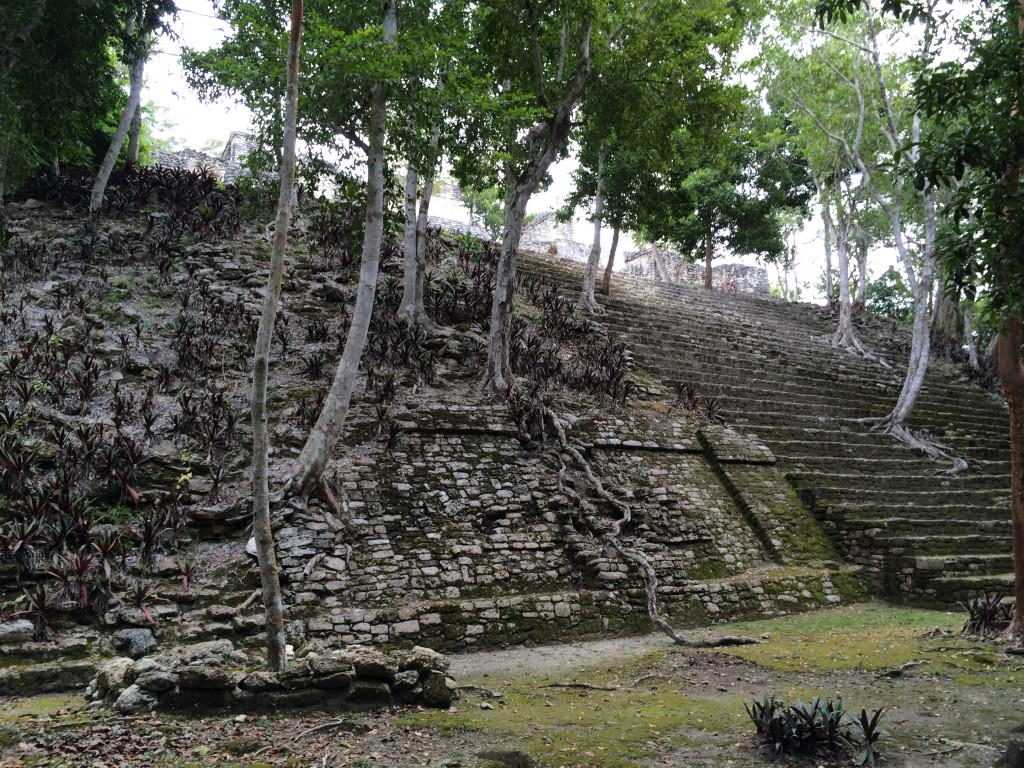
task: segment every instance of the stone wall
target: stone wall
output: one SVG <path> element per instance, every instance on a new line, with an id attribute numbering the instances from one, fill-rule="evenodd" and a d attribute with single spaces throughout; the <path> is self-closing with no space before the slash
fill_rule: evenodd
<path id="1" fill-rule="evenodd" d="M 399 447 L 391 452 L 376 448 L 350 464 L 339 477 L 348 525 L 343 528 L 327 519 L 319 507 L 295 504 L 276 530 L 281 562 L 307 635 L 340 643 L 419 644 L 446 650 L 648 630 L 643 580 L 580 526 L 574 505 L 559 491 L 557 463 L 548 451 L 521 445 L 503 409 L 468 409 L 453 405 L 424 410 L 405 422 Z M 584 419 L 577 423 L 573 434 L 588 446 L 594 470 L 631 505 L 634 523 L 624 530 L 624 543 L 644 550 L 660 575 L 659 595 L 668 612 L 693 624 L 726 617 L 769 614 L 841 600 L 824 564 L 836 556 L 820 528 L 774 466 L 774 455 L 754 438 L 682 414 L 650 423 L 624 418 Z"/>
<path id="2" fill-rule="evenodd" d="M 768 295 L 770 288 L 767 271 L 761 267 L 732 263 L 712 267 L 712 283 L 714 288 L 734 292 Z M 680 254 L 667 250 L 659 250 L 660 255 L 664 258 L 671 280 L 677 284 L 704 284 L 704 265 L 685 261 Z M 650 249 L 625 254 L 625 273 L 657 282 L 662 281 Z"/>
<path id="3" fill-rule="evenodd" d="M 100 664 L 85 693 L 88 698 L 107 703 L 120 714 L 133 714 L 155 710 L 182 711 L 207 709 L 266 710 L 294 707 L 315 707 L 334 710 L 347 706 L 382 706 L 397 702 L 448 708 L 456 694 L 456 685 L 447 675 L 448 659 L 424 647 L 390 654 L 359 646 L 319 651 L 313 650 L 290 662 L 286 672 L 272 673 L 246 665 L 247 657 L 238 653 L 227 639 L 190 645 L 136 660 L 124 657 L 107 660 Z"/>

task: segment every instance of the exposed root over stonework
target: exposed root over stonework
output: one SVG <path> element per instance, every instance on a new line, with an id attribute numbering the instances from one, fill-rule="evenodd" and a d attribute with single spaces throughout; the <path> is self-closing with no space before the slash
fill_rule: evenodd
<path id="1" fill-rule="evenodd" d="M 605 311 L 604 307 L 599 304 L 593 295 L 589 296 L 581 295 L 577 305 L 577 309 L 590 315 L 603 314 Z"/>
<path id="2" fill-rule="evenodd" d="M 740 636 L 725 636 L 709 640 L 695 640 L 687 637 L 672 626 L 659 610 L 657 599 L 658 577 L 646 554 L 637 549 L 626 546 L 620 541 L 621 529 L 631 521 L 632 515 L 630 506 L 614 496 L 606 489 L 581 451 L 570 443 L 561 420 L 552 410 L 544 409 L 544 418 L 551 423 L 558 440 L 558 456 L 560 467 L 558 476 L 559 490 L 575 502 L 589 531 L 599 537 L 601 541 L 626 561 L 636 566 L 644 576 L 647 602 L 647 612 L 650 620 L 676 644 L 693 648 L 705 648 L 757 644 L 757 639 Z M 567 457 L 575 469 L 582 474 L 590 490 L 621 514 L 609 524 L 602 524 L 592 503 L 585 497 L 566 485 L 564 481 L 569 468 Z"/>
<path id="3" fill-rule="evenodd" d="M 856 354 L 866 359 L 876 362 L 888 370 L 892 370 L 892 366 L 885 360 L 868 349 L 859 338 L 855 331 L 851 331 L 847 333 L 837 330 L 831 338 L 830 343 L 833 348 L 843 349 L 852 354 Z"/>
<path id="4" fill-rule="evenodd" d="M 872 417 L 858 420 L 862 423 L 870 425 L 872 431 L 879 431 L 892 437 L 910 447 L 923 453 L 933 460 L 950 462 L 950 467 L 939 471 L 943 474 L 958 475 L 968 468 L 968 462 L 957 455 L 954 449 L 940 442 L 924 431 L 914 431 L 902 423 L 896 421 L 891 413 L 884 417 Z"/>

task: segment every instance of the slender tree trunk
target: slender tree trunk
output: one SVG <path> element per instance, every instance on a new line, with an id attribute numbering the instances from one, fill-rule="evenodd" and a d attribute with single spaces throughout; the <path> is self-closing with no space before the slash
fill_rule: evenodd
<path id="1" fill-rule="evenodd" d="M 708 223 L 705 232 L 705 260 L 704 283 L 704 288 L 708 290 L 713 289 L 712 261 L 713 259 L 713 241 L 715 233 L 714 228 Z"/>
<path id="2" fill-rule="evenodd" d="M 441 125 L 439 120 L 432 127 L 430 141 L 430 153 L 429 168 L 423 177 L 423 187 L 420 198 L 419 209 L 416 221 L 416 235 L 414 297 L 411 319 L 414 325 L 428 322 L 424 305 L 426 282 L 427 237 L 429 221 L 429 211 L 433 192 L 437 162 L 436 152 L 439 144 Z"/>
<path id="3" fill-rule="evenodd" d="M 824 236 L 825 264 L 825 287 L 827 306 L 833 306 L 834 296 L 832 266 L 833 222 L 830 205 L 823 189 L 819 188 L 820 192 L 819 196 L 821 205 Z"/>
<path id="4" fill-rule="evenodd" d="M 126 160 L 128 165 L 138 165 L 139 161 L 140 140 L 142 121 L 141 103 L 136 109 L 131 122 L 128 139 L 127 156 Z"/>
<path id="5" fill-rule="evenodd" d="M 417 325 L 428 321 L 424 304 L 425 298 L 427 271 L 426 267 L 429 217 L 429 212 L 434 185 L 435 175 L 433 168 L 430 173 L 425 177 L 420 199 L 416 230 L 416 279 L 414 320 Z M 431 139 L 435 149 L 439 135 L 439 129 L 435 128 L 435 137 Z"/>
<path id="6" fill-rule="evenodd" d="M 513 381 L 510 362 L 510 341 L 517 253 L 528 201 L 567 141 L 572 124 L 572 114 L 582 94 L 590 68 L 590 38 L 593 20 L 588 17 L 582 21 L 579 56 L 576 69 L 552 115 L 532 126 L 524 139 L 529 150 L 529 159 L 519 175 L 506 171 L 510 192 L 506 201 L 502 243 L 496 273 L 496 282 L 490 321 L 488 355 L 482 386 L 484 390 L 505 397 Z M 542 70 L 536 74 L 542 83 Z"/>
<path id="7" fill-rule="evenodd" d="M 1015 580 L 1014 591 L 1016 606 L 1014 619 L 1006 633 L 1007 639 L 1017 643 L 1024 641 L 1024 364 L 1021 359 L 1022 332 L 1020 316 L 1012 316 L 1004 321 L 998 336 L 998 361 L 1000 377 L 1009 409 L 1012 537 Z"/>
<path id="8" fill-rule="evenodd" d="M 322 410 L 296 463 L 288 488 L 293 492 L 309 495 L 321 485 L 323 472 L 334 448 L 341 436 L 353 392 L 373 310 L 383 234 L 385 137 L 386 125 L 386 90 L 384 81 L 376 81 L 371 88 L 369 131 L 369 150 L 367 154 L 367 201 L 359 283 L 355 306 L 344 350 Z M 384 42 L 393 46 L 397 33 L 397 24 L 394 0 L 383 0 Z"/>
<path id="9" fill-rule="evenodd" d="M 283 617 L 284 609 L 270 517 L 269 503 L 267 398 L 269 363 L 273 331 L 280 298 L 291 212 L 291 190 L 294 183 L 295 170 L 299 51 L 303 13 L 303 0 L 293 0 L 287 67 L 287 86 L 279 201 L 271 257 L 270 272 L 255 346 L 251 414 L 253 441 L 253 506 L 254 530 L 266 621 L 266 640 L 268 668 L 272 671 L 282 671 L 287 663 Z"/>
<path id="10" fill-rule="evenodd" d="M 966 299 L 963 309 L 964 336 L 967 347 L 969 364 L 972 370 L 977 371 L 981 369 L 977 346 L 977 341 L 974 336 L 973 319 L 973 302 Z"/>
<path id="11" fill-rule="evenodd" d="M 868 252 L 866 243 L 859 237 L 857 243 L 858 249 L 857 253 L 858 275 L 857 297 L 856 302 L 861 310 L 866 309 L 867 273 L 867 262 Z"/>
<path id="12" fill-rule="evenodd" d="M 518 248 L 530 192 L 517 190 L 510 199 L 506 212 L 501 249 L 496 274 L 495 296 L 492 305 L 488 360 L 485 374 L 484 387 L 504 396 L 513 380 L 510 364 L 511 317 L 514 297 L 514 281 Z"/>
<path id="13" fill-rule="evenodd" d="M 602 219 L 604 208 L 603 185 L 604 181 L 603 177 L 605 161 L 605 151 L 603 147 L 599 154 L 593 218 L 594 229 L 592 246 L 589 256 L 583 280 L 582 290 L 577 307 L 590 314 L 601 311 L 595 297 L 595 287 L 601 252 Z"/>
<path id="14" fill-rule="evenodd" d="M 128 100 L 105 156 L 98 170 L 90 198 L 90 211 L 95 212 L 102 207 L 106 187 L 123 145 L 136 110 L 140 104 L 145 60 L 144 56 L 140 54 L 138 59 L 132 64 L 130 72 L 130 87 Z"/>
<path id="15" fill-rule="evenodd" d="M 417 273 L 416 255 L 417 249 L 417 199 L 418 175 L 411 161 L 407 169 L 404 193 L 403 263 L 404 268 L 403 283 L 403 292 L 398 315 L 410 323 L 414 323 Z"/>
<path id="16" fill-rule="evenodd" d="M 929 300 L 934 271 L 934 258 L 926 256 L 924 260 L 914 295 L 914 311 L 911 353 L 905 378 L 896 404 L 888 420 L 890 429 L 904 426 L 910 417 L 921 389 L 930 359 L 930 339 Z"/>
<path id="17" fill-rule="evenodd" d="M 655 266 L 655 274 L 657 281 L 664 282 L 672 285 L 673 281 L 669 273 L 663 256 L 660 252 L 655 242 L 651 242 L 651 250 L 653 259 Z"/>
<path id="18" fill-rule="evenodd" d="M 849 218 L 840 210 L 840 218 L 836 232 L 836 248 L 839 272 L 839 319 L 837 328 L 832 338 L 831 343 L 833 347 L 842 348 L 855 348 L 860 347 L 855 338 L 852 317 L 852 307 L 849 276 L 849 233 L 850 225 Z"/>
<path id="19" fill-rule="evenodd" d="M 613 227 L 612 237 L 607 265 L 604 272 L 602 283 L 602 293 L 606 296 L 610 295 L 610 282 L 613 270 L 614 260 L 616 253 L 620 231 L 618 224 Z"/>

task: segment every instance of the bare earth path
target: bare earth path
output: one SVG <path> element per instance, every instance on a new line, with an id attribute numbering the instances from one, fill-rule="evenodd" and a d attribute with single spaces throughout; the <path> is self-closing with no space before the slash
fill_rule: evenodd
<path id="1" fill-rule="evenodd" d="M 457 680 L 470 682 L 484 678 L 504 679 L 535 675 L 553 676 L 562 673 L 575 673 L 591 668 L 617 664 L 653 651 L 661 650 L 666 651 L 674 646 L 661 632 L 641 636 L 583 641 L 565 644 L 515 648 L 459 654 L 452 656 L 452 674 Z"/>

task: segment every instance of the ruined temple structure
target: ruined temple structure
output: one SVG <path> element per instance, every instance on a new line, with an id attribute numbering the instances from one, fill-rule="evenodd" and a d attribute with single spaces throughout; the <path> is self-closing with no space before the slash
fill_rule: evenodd
<path id="1" fill-rule="evenodd" d="M 878 318 L 858 318 L 858 332 L 872 350 L 888 359 L 892 367 L 830 347 L 835 319 L 812 306 L 740 293 L 732 295 L 623 277 L 614 282 L 601 319 L 613 336 L 629 343 L 639 364 L 666 386 L 686 380 L 704 395 L 718 398 L 728 423 L 739 432 L 756 436 L 771 451 L 775 464 L 835 544 L 844 562 L 857 568 L 871 594 L 903 602 L 948 605 L 988 590 L 1010 591 L 1013 583 L 1010 540 L 1008 418 L 1004 399 L 967 381 L 957 365 L 940 356 L 932 360 L 910 426 L 930 432 L 968 462 L 968 470 L 956 477 L 943 473 L 946 467 L 870 428 L 863 419 L 887 415 L 900 392 L 909 331 Z M 532 268 L 569 287 L 581 278 L 570 266 L 537 259 Z"/>
<path id="2" fill-rule="evenodd" d="M 187 148 L 179 151 L 170 151 L 158 149 L 150 150 L 151 160 L 154 165 L 195 170 L 201 168 L 208 169 L 223 182 L 232 183 L 241 175 L 247 173 L 244 163 L 244 159 L 252 149 L 253 138 L 251 134 L 239 131 L 232 131 L 226 140 L 224 148 L 218 156 L 210 155 L 201 151 Z"/>
<path id="3" fill-rule="evenodd" d="M 628 342 L 655 392 L 670 400 L 673 384 L 684 380 L 723 405 L 727 426 L 709 425 L 676 412 L 657 424 L 620 418 L 579 421 L 574 431 L 590 446 L 595 467 L 613 486 L 625 490 L 638 521 L 629 541 L 649 554 L 661 578 L 659 594 L 670 616 L 683 626 L 803 609 L 869 595 L 922 604 L 947 605 L 987 589 L 1005 589 L 1011 584 L 1005 406 L 999 398 L 965 382 L 952 362 L 937 359 L 929 372 L 913 423 L 953 446 L 970 464 L 958 478 L 941 474 L 942 466 L 862 424 L 862 418 L 885 415 L 899 392 L 900 329 L 871 319 L 860 330 L 873 349 L 891 359 L 893 369 L 830 347 L 834 321 L 816 308 L 738 293 L 729 295 L 617 276 L 600 320 L 612 336 Z M 570 504 L 558 492 L 556 475 L 537 452 L 522 448 L 503 410 L 464 409 L 443 403 L 415 414 L 400 452 L 363 457 L 347 467 L 342 478 L 354 536 L 333 533 L 315 509 L 294 509 L 279 532 L 284 563 L 310 635 L 373 643 L 417 642 L 444 649 L 639 631 L 646 628 L 641 578 L 581 531 Z M 541 256 L 524 256 L 522 270 L 575 290 L 581 277 L 578 265 Z"/>
<path id="4" fill-rule="evenodd" d="M 712 283 L 714 288 L 725 291 L 769 295 L 770 287 L 767 272 L 761 267 L 738 264 L 724 264 L 712 268 Z M 672 282 L 678 285 L 694 284 L 703 285 L 704 277 L 704 265 L 687 262 L 678 252 L 660 248 L 659 253 L 663 258 Z M 649 246 L 645 249 L 626 253 L 624 257 L 626 274 L 657 282 L 662 282 L 652 250 Z"/>
<path id="5" fill-rule="evenodd" d="M 349 643 L 416 643 L 443 650 L 635 632 L 648 628 L 642 579 L 580 526 L 575 505 L 559 491 L 557 472 L 540 449 L 522 447 L 504 408 L 463 407 L 443 403 L 417 411 L 404 425 L 400 450 L 374 452 L 348 465 L 340 478 L 352 530 L 343 534 L 324 524 L 323 511 L 294 502 L 277 533 L 282 564 L 309 635 Z M 685 414 L 656 423 L 613 417 L 578 421 L 573 432 L 590 443 L 594 468 L 614 486 L 625 488 L 636 522 L 624 539 L 647 553 L 661 578 L 659 595 L 668 613 L 685 626 L 832 604 L 857 593 L 856 580 L 839 561 L 833 546 L 777 468 L 774 456 L 764 445 L 733 430 Z"/>
<path id="6" fill-rule="evenodd" d="M 576 414 L 566 405 L 569 431 L 606 487 L 632 510 L 621 544 L 643 552 L 656 571 L 661 609 L 681 629 L 847 603 L 868 597 L 941 606 L 1012 584 L 1006 406 L 1001 399 L 968 382 L 948 359 L 932 362 L 912 423 L 955 449 L 970 465 L 957 477 L 941 474 L 943 467 L 868 427 L 862 420 L 887 414 L 899 391 L 907 329 L 878 319 L 858 318 L 860 338 L 893 368 L 831 347 L 835 319 L 822 309 L 742 292 L 707 291 L 616 274 L 597 323 L 632 352 L 639 391 L 625 408 L 596 400 Z M 390 449 L 382 443 L 373 398 L 357 396 L 328 478 L 340 504 L 340 518 L 317 500 L 276 502 L 272 511 L 285 592 L 288 642 L 306 656 L 356 644 L 390 649 L 423 646 L 440 652 L 650 632 L 644 578 L 601 540 L 615 510 L 585 520 L 561 476 L 557 454 L 537 439 L 524 444 L 506 406 L 480 400 L 477 371 L 467 364 L 483 341 L 477 325 L 439 329 L 445 343 L 435 385 L 418 389 L 395 411 L 401 436 Z M 251 511 L 243 462 L 229 486 L 214 494 L 201 460 L 186 464 L 180 446 L 163 437 L 149 441 L 151 482 L 174 484 L 189 470 L 188 525 L 175 552 L 163 554 L 146 572 L 160 586 L 150 622 L 138 607 L 117 603 L 98 621 L 72 629 L 51 642 L 30 642 L 32 626 L 0 625 L 0 658 L 19 662 L 0 671 L 0 684 L 12 692 L 84 687 L 104 660 L 116 655 L 140 658 L 182 645 L 230 640 L 228 651 L 260 649 L 263 626 L 256 567 L 245 552 Z M 207 296 L 256 308 L 261 297 L 266 243 L 257 237 L 184 246 L 179 284 L 193 274 Z M 284 304 L 297 333 L 310 318 L 335 317 L 355 290 L 300 246 L 285 283 Z M 308 374 L 281 358 L 272 437 L 274 463 L 283 473 L 306 437 L 295 421 L 297 403 L 311 389 Z M 566 260 L 523 252 L 521 274 L 574 296 L 584 267 Z M 128 367 L 144 382 L 154 363 L 138 351 L 126 362 L 113 324 L 95 329 L 94 349 L 106 377 Z M 157 267 L 140 262 L 131 290 L 171 324 L 178 296 L 143 273 Z M 423 689 L 429 671 L 439 690 L 449 685 L 440 669 L 412 674 L 399 664 L 387 666 L 391 694 Z M 716 398 L 723 419 L 709 419 L 672 402 L 679 382 L 688 382 L 702 398 Z M 226 368 L 217 383 L 240 412 L 248 401 L 248 370 Z M 180 588 L 178 556 L 204 564 L 192 588 Z M 61 230 L 65 222 L 26 208 L 22 221 Z M 60 282 L 38 279 L 28 295 L 47 301 Z M 227 695 L 244 704 L 246 689 L 218 672 Z M 0 587 L 18 595 L 17 571 L 0 569 Z M 300 681 L 312 697 L 323 683 L 314 676 Z M 164 674 L 157 682 L 177 691 L 187 685 Z M 304 344 L 307 351 L 335 346 L 331 340 Z M 341 660 L 347 686 L 360 678 Z"/>

